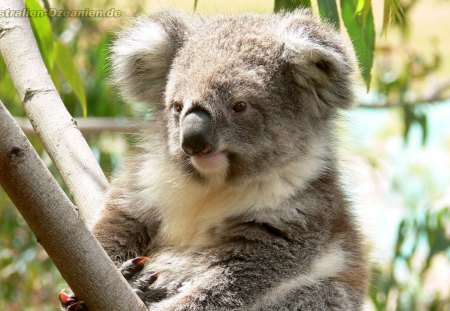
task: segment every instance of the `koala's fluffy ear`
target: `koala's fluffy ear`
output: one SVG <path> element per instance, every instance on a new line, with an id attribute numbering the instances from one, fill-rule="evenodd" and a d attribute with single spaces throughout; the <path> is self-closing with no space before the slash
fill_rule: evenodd
<path id="1" fill-rule="evenodd" d="M 112 73 L 111 80 L 119 88 L 122 95 L 125 99 L 135 102 L 145 102 L 153 104 L 158 109 L 162 108 L 167 77 L 173 60 L 178 50 L 182 47 L 192 22 L 187 15 L 168 11 L 164 11 L 148 17 L 136 18 L 131 25 L 120 33 L 111 48 L 111 67 Z"/>
<path id="2" fill-rule="evenodd" d="M 353 98 L 352 82 L 353 68 L 353 61 L 343 40 L 340 35 L 330 26 L 322 24 L 308 12 L 300 10 L 292 13 L 288 13 L 283 16 L 280 23 L 279 36 L 283 42 L 283 56 L 290 67 L 299 86 L 312 94 L 316 105 L 313 108 L 319 113 L 325 109 L 330 107 L 339 108 L 347 108 L 352 104 Z"/>

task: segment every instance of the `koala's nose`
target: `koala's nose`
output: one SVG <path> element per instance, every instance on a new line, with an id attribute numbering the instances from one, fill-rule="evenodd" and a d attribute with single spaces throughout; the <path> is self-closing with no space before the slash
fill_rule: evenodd
<path id="1" fill-rule="evenodd" d="M 203 110 L 195 110 L 186 115 L 183 120 L 181 126 L 181 146 L 185 153 L 191 156 L 211 153 L 213 146 L 212 122 L 210 114 Z"/>

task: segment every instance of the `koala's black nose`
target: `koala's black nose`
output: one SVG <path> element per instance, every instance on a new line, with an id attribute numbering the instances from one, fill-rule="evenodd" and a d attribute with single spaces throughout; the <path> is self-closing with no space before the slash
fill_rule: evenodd
<path id="1" fill-rule="evenodd" d="M 203 154 L 207 154 L 211 152 L 213 148 L 213 139 L 212 122 L 211 117 L 209 113 L 203 110 L 195 110 L 186 115 L 183 120 L 181 126 L 181 144 L 182 148 L 186 154 L 193 156 Z"/>

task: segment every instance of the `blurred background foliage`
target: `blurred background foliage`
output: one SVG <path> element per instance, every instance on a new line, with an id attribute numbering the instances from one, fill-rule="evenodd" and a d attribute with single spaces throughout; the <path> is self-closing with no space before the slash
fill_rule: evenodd
<path id="1" fill-rule="evenodd" d="M 77 118 L 98 117 L 141 119 L 148 114 L 144 106 L 124 104 L 107 82 L 108 70 L 108 47 L 116 29 L 132 16 L 165 7 L 210 14 L 218 12 L 267 12 L 306 6 L 347 34 L 355 49 L 360 70 L 357 107 L 343 116 L 341 136 L 346 143 L 343 152 L 345 170 L 349 172 L 345 177 L 355 202 L 355 210 L 368 237 L 373 266 L 373 279 L 366 305 L 366 310 L 450 310 L 450 120 L 449 95 L 450 77 L 450 41 L 447 37 L 450 26 L 450 2 L 443 0 L 386 0 L 382 1 L 358 0 L 249 0 L 244 2 L 235 0 L 190 0 L 148 1 L 130 0 L 125 3 L 115 0 L 26 0 L 27 8 L 34 9 L 82 10 L 87 9 L 120 10 L 121 18 L 57 18 L 33 18 L 32 23 L 45 63 L 70 113 Z M 0 188 L 0 309 L 9 311 L 24 310 L 57 310 L 57 293 L 67 286 L 17 211 Z M 107 131 L 85 136 L 107 176 L 113 176 L 120 170 L 121 160 L 133 137 Z M 15 117 L 24 117 L 25 113 L 0 57 L 0 98 Z M 30 133 L 29 138 L 49 168 L 62 184 L 57 172 L 37 138 Z"/>

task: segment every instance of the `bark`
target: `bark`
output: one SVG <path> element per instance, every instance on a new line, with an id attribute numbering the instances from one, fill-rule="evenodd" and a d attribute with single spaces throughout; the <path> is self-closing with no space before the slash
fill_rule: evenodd
<path id="1" fill-rule="evenodd" d="M 78 298 L 86 303 L 90 311 L 129 310 L 147 310 L 142 301 L 137 297 L 88 228 L 86 224 L 94 221 L 103 204 L 104 196 L 108 183 L 96 160 L 73 119 L 67 111 L 58 94 L 43 62 L 29 22 L 26 17 L 0 17 L 0 50 L 16 89 L 35 131 L 39 136 L 75 199 L 76 207 L 70 201 L 40 159 L 20 128 L 0 101 L 0 183 L 25 219 L 36 236 Z M 0 0 L 0 11 L 12 10 L 23 11 L 24 5 L 23 0 Z"/>
<path id="2" fill-rule="evenodd" d="M 77 296 L 86 303 L 90 311 L 104 311 L 115 310 L 120 311 L 147 310 L 141 300 L 137 297 L 88 228 L 80 216 L 77 209 L 71 202 L 62 190 L 28 141 L 25 135 L 0 101 L 0 183 L 20 212 L 36 236 L 38 241 L 50 256 L 64 278 Z"/>
<path id="3" fill-rule="evenodd" d="M 89 225 L 93 223 L 103 205 L 104 194 L 108 186 L 108 182 L 95 158 L 73 119 L 66 109 L 53 83 L 43 62 L 29 22 L 28 17 L 0 17 L 0 50 L 19 96 L 24 105 L 27 114 L 35 131 L 42 141 L 46 150 L 52 159 L 69 189 L 83 217 Z M 24 10 L 24 4 L 22 0 L 0 0 L 0 10 Z"/>

